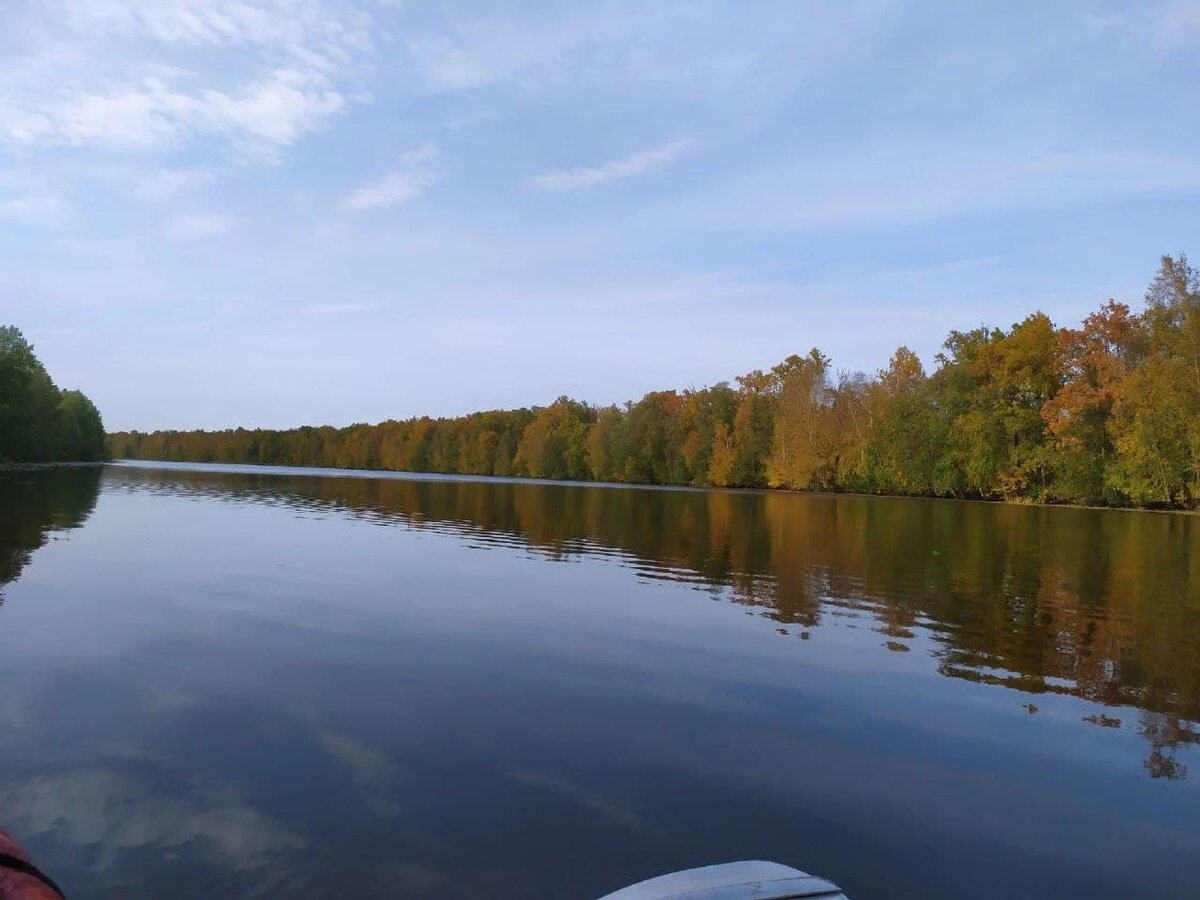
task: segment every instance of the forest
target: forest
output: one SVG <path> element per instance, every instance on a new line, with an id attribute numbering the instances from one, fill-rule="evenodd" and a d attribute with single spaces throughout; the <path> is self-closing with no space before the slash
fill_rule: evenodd
<path id="1" fill-rule="evenodd" d="M 1006 329 L 984 326 L 949 333 L 930 373 L 912 351 L 902 346 L 877 374 L 837 372 L 819 349 L 790 357 L 768 371 L 755 371 L 703 389 L 653 391 L 636 402 L 600 407 L 564 396 L 544 407 L 476 413 L 456 418 L 415 418 L 370 425 L 263 430 L 121 432 L 109 435 L 109 450 L 114 458 L 293 465 L 674 485 L 747 487 L 1159 508 L 1195 508 L 1200 502 L 1200 273 L 1183 256 L 1164 256 L 1139 311 L 1110 299 L 1076 327 L 1059 327 L 1039 311 Z"/>
<path id="2" fill-rule="evenodd" d="M 79 390 L 59 390 L 36 355 L 33 348 L 15 326 L 0 327 L 0 463 L 9 462 L 23 463 L 96 461 L 105 458 L 106 438 L 100 413 L 92 402 Z"/>

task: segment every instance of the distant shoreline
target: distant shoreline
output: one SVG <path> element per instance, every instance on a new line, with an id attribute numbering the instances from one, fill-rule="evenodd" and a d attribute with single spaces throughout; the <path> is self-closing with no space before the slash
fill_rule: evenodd
<path id="1" fill-rule="evenodd" d="M 77 461 L 33 462 L 22 462 L 0 461 L 0 471 L 57 468 L 101 467 L 115 461 L 111 460 L 82 460 Z"/>

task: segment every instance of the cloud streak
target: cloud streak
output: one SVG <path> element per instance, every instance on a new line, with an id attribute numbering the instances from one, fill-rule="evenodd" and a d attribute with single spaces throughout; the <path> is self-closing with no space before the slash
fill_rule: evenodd
<path id="1" fill-rule="evenodd" d="M 623 159 L 592 167 L 581 167 L 544 173 L 533 178 L 530 183 L 537 189 L 549 191 L 567 191 L 589 189 L 608 182 L 640 176 L 661 168 L 668 164 L 693 147 L 696 143 L 689 139 L 683 139 L 631 155 Z"/>
<path id="2" fill-rule="evenodd" d="M 437 180 L 436 166 L 441 154 L 434 144 L 425 144 L 401 156 L 401 166 L 350 192 L 343 201 L 343 207 L 346 211 L 359 213 L 380 210 L 398 206 L 421 197 Z"/>
<path id="3" fill-rule="evenodd" d="M 97 149 L 119 153 L 175 150 L 186 145 L 231 145 L 237 152 L 272 158 L 302 137 L 317 131 L 350 104 L 352 72 L 371 52 L 365 18 L 350 7 L 329 8 L 318 0 L 184 0 L 173 2 L 72 0 L 61 17 L 44 16 L 39 25 L 53 39 L 44 46 L 29 45 L 9 51 L 0 68 L 0 143 L 22 148 L 61 147 Z"/>

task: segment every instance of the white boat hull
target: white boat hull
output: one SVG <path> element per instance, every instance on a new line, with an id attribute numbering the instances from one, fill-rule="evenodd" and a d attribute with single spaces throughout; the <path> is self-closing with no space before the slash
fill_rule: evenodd
<path id="1" fill-rule="evenodd" d="M 778 863 L 759 861 L 741 861 L 676 872 L 647 880 L 607 895 L 599 900 L 752 900 L 795 900 L 799 898 L 824 898 L 828 900 L 846 900 L 845 896 L 834 883 Z"/>

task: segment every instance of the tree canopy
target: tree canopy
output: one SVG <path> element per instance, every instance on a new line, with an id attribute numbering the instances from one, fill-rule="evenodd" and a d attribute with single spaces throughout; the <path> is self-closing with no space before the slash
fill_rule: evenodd
<path id="1" fill-rule="evenodd" d="M 92 402 L 80 391 L 58 389 L 18 327 L 0 327 L 0 461 L 31 462 L 93 461 L 105 458 L 105 434 L 100 414 Z"/>
<path id="2" fill-rule="evenodd" d="M 1182 256 L 1164 256 L 1139 313 L 1111 299 L 1076 327 L 1056 327 L 1047 315 L 1037 311 L 1006 329 L 986 326 L 949 334 L 930 374 L 913 351 L 901 346 L 886 367 L 873 375 L 839 372 L 819 349 L 704 389 L 652 391 L 639 401 L 599 408 L 564 396 L 545 407 L 349 426 L 267 430 L 123 432 L 109 436 L 114 457 L 369 468 L 449 473 L 702 486 L 759 487 L 1105 505 L 1193 508 L 1200 504 L 1200 273 Z"/>

